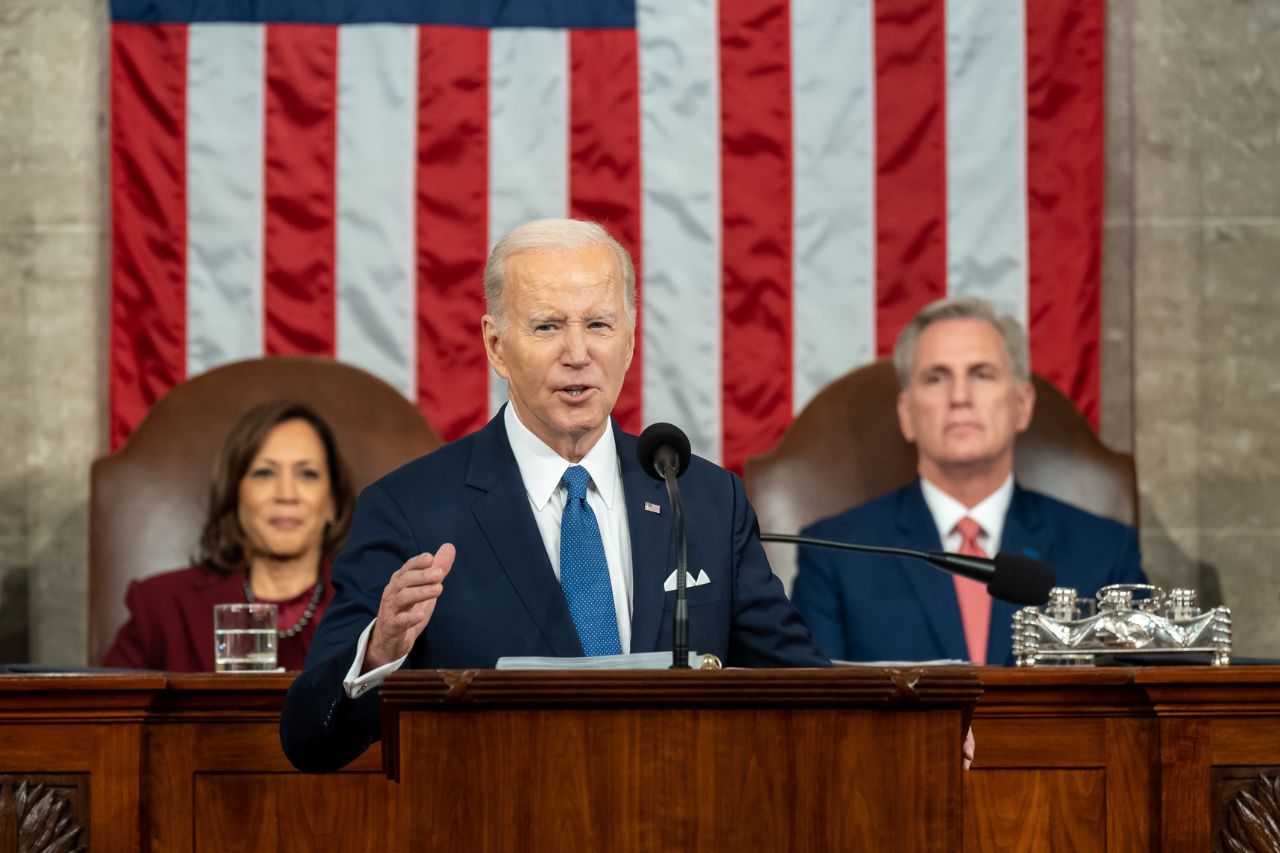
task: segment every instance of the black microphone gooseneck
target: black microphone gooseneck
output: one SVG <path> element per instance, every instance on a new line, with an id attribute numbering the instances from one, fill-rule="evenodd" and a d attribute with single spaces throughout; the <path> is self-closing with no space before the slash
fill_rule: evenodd
<path id="1" fill-rule="evenodd" d="M 1048 599 L 1049 592 L 1055 582 L 1055 574 L 1052 568 L 1043 562 L 1016 553 L 1000 552 L 993 558 L 967 556 L 943 551 L 920 551 L 897 547 L 856 544 L 788 534 L 762 533 L 759 538 L 765 542 L 780 542 L 824 548 L 905 557 L 924 560 L 941 569 L 983 583 L 993 597 L 1021 605 L 1043 605 Z"/>
<path id="2" fill-rule="evenodd" d="M 687 554 L 687 543 L 682 505 L 676 476 L 668 465 L 662 472 L 672 506 L 676 538 L 678 542 L 676 576 L 676 598 L 673 619 L 673 658 L 672 669 L 689 669 L 688 654 Z"/>
<path id="3" fill-rule="evenodd" d="M 689 669 L 689 638 L 687 591 L 687 544 L 682 503 L 677 479 L 688 467 L 692 454 L 687 436 L 678 428 L 668 423 L 655 423 L 644 430 L 639 439 L 637 453 L 642 468 L 652 477 L 664 481 L 672 508 L 677 545 L 676 596 L 672 627 L 673 669 Z"/>

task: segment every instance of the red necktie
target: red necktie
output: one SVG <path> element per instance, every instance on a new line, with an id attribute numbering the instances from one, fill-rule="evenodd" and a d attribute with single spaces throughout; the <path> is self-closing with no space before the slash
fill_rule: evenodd
<path id="1" fill-rule="evenodd" d="M 991 597 L 982 583 L 958 576 L 953 576 L 970 660 L 975 663 L 985 663 L 992 605 Z M 956 523 L 954 530 L 961 535 L 962 541 L 957 553 L 968 556 L 988 557 L 987 552 L 979 545 L 978 537 L 983 532 L 981 526 L 973 519 L 966 516 Z"/>

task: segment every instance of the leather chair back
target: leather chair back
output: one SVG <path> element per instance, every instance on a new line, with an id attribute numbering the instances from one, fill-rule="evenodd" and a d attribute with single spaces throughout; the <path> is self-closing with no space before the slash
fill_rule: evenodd
<path id="1" fill-rule="evenodd" d="M 305 357 L 278 357 L 237 362 L 210 371 L 175 387 L 153 407 L 121 449 L 94 462 L 91 470 L 89 600 L 89 661 L 100 662 L 127 616 L 125 594 L 129 581 L 192 564 L 204 518 L 216 455 L 234 423 L 254 406 L 274 400 L 288 400 L 309 405 L 329 424 L 352 475 L 352 486 L 358 491 L 388 471 L 441 445 L 441 440 L 416 407 L 391 386 L 363 370 L 328 359 Z"/>
<path id="2" fill-rule="evenodd" d="M 847 374 L 828 385 L 800 413 L 774 449 L 746 461 L 744 475 L 748 494 L 759 516 L 762 532 L 796 533 L 808 525 L 904 485 L 916 476 L 916 449 L 901 436 L 896 413 L 898 385 L 891 361 L 882 359 Z M 1032 422 L 1015 444 L 1015 475 L 1020 484 L 1102 516 L 1135 526 L 1137 518 L 1137 484 L 1133 457 L 1105 447 L 1073 404 L 1043 377 L 1033 376 L 1037 396 Z M 775 571 L 790 590 L 796 562 L 794 545 L 771 544 L 766 546 Z"/>

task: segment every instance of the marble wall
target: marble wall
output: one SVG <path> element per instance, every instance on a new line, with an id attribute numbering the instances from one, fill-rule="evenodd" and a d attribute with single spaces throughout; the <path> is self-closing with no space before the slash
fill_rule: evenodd
<path id="1" fill-rule="evenodd" d="M 1280 436 L 1271 423 L 1280 410 L 1280 380 L 1270 367 L 1280 356 L 1280 289 L 1275 286 L 1280 263 L 1280 5 L 1268 0 L 1236 0 L 1207 7 L 1196 0 L 1135 0 L 1130 34 L 1134 355 L 1134 438 L 1142 492 L 1142 547 L 1151 575 L 1160 581 L 1197 584 L 1207 593 L 1217 592 L 1232 607 L 1237 655 L 1280 657 L 1280 572 L 1270 564 L 1280 547 Z"/>
<path id="2" fill-rule="evenodd" d="M 1280 5 L 1269 0 L 1223 0 L 1208 10 L 1201 0 L 1111 0 L 1108 12 L 1107 200 L 1104 249 L 1103 436 L 1110 445 L 1136 453 L 1142 494 L 1142 543 L 1149 572 L 1158 584 L 1192 584 L 1234 608 L 1238 655 L 1280 657 L 1280 571 L 1271 569 L 1269 555 L 1280 552 L 1280 433 L 1269 428 L 1280 403 L 1280 380 L 1269 372 L 1270 359 L 1280 360 L 1280 333 L 1274 320 L 1280 293 L 1271 282 L 1280 262 Z M 0 285 L 0 576 L 0 660 L 83 663 L 85 644 L 88 464 L 105 447 L 106 157 L 105 135 L 107 0 L 3 0 L 0 4 Z"/>
<path id="3" fill-rule="evenodd" d="M 0 5 L 0 247 L 0 491 L 0 661 L 31 659 L 49 663 L 81 664 L 85 654 L 88 465 L 104 446 L 102 383 L 106 243 L 105 136 L 106 5 L 98 0 L 5 0 Z"/>

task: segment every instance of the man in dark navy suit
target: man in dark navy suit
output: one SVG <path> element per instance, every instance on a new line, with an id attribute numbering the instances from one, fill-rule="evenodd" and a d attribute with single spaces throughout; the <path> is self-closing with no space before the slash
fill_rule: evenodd
<path id="1" fill-rule="evenodd" d="M 1056 571 L 1058 585 L 1075 587 L 1083 596 L 1111 583 L 1144 583 L 1134 529 L 1020 487 L 1013 479 L 1014 438 L 1030 424 L 1034 402 L 1026 336 L 1017 322 L 978 298 L 937 301 L 924 309 L 905 327 L 895 346 L 894 361 L 900 387 L 898 415 L 902 434 L 917 447 L 919 478 L 907 486 L 809 527 L 804 535 L 850 542 L 991 556 L 1000 551 L 1021 553 L 1050 564 Z M 921 561 L 802 548 L 792 595 L 821 649 L 832 658 L 864 661 L 954 659 L 1001 664 L 1011 663 L 1011 623 L 1015 605 L 992 599 L 978 582 L 950 576 Z"/>
<path id="2" fill-rule="evenodd" d="M 487 426 L 393 472 L 363 491 L 357 506 L 350 539 L 332 571 L 336 595 L 312 642 L 305 669 L 290 688 L 281 717 L 284 751 L 298 768 L 313 771 L 336 770 L 360 754 L 379 736 L 377 684 L 397 667 L 446 668 L 493 667 L 500 656 L 565 656 L 670 650 L 674 592 L 673 521 L 665 487 L 642 471 L 636 456 L 636 438 L 617 429 L 610 416 L 635 348 L 635 272 L 626 251 L 598 225 L 571 220 L 539 220 L 516 229 L 496 244 L 484 272 L 488 312 L 481 323 L 489 364 L 508 384 L 509 402 Z M 696 457 L 680 479 L 688 536 L 690 647 L 736 666 L 828 666 L 764 557 L 754 513 L 737 476 Z"/>

